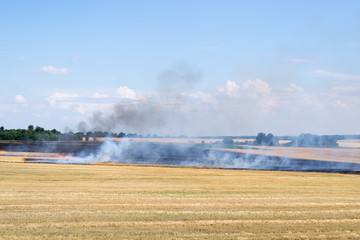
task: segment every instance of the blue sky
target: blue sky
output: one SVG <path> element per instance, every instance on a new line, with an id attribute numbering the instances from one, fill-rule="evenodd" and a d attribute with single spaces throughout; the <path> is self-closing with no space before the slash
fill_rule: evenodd
<path id="1" fill-rule="evenodd" d="M 31 124 L 50 128 L 79 130 L 79 124 L 88 131 L 99 128 L 103 130 L 145 133 L 203 135 L 253 135 L 261 131 L 282 135 L 309 132 L 319 134 L 360 134 L 360 1 L 354 1 L 18 1 L 0 2 L 0 77 L 1 81 L 0 98 L 0 124 L 7 128 L 24 128 Z"/>

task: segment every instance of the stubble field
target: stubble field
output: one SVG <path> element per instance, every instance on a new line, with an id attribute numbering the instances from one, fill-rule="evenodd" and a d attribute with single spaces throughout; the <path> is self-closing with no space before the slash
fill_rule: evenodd
<path id="1" fill-rule="evenodd" d="M 12 162 L 10 157 L 0 159 L 0 239 L 172 239 L 360 239 L 360 175 L 321 173 L 237 170 L 127 166 L 67 165 L 27 163 L 21 163 L 16 156 Z"/>

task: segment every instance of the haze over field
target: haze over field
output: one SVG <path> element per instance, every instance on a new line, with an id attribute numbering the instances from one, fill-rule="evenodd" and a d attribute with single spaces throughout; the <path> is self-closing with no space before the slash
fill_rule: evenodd
<path id="1" fill-rule="evenodd" d="M 255 135 L 259 132 L 271 132 L 277 135 L 297 135 L 303 132 L 318 134 L 360 134 L 360 128 L 360 47 L 359 16 L 360 1 L 253 1 L 249 3 L 242 1 L 61 1 L 1 1 L 0 6 L 0 25 L 1 29 L 0 48 L 0 124 L 7 128 L 25 128 L 30 124 L 43 126 L 48 129 L 83 131 L 93 130 L 135 132 L 142 134 L 179 135 Z"/>

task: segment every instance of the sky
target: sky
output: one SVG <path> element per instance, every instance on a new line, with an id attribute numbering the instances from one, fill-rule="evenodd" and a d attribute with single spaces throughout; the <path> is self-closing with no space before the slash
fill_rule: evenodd
<path id="1" fill-rule="evenodd" d="M 360 1 L 306 1 L 233 1 L 229 0 L 165 1 L 67 1 L 33 1 L 5 0 L 0 2 L 0 125 L 6 128 L 27 128 L 29 124 L 62 131 L 92 131 L 96 130 L 145 134 L 202 136 L 255 135 L 259 132 L 272 133 L 276 135 L 297 135 L 301 133 L 326 134 L 360 134 Z"/>

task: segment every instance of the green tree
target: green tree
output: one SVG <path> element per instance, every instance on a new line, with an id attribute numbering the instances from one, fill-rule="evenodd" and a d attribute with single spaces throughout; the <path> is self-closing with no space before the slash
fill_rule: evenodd
<path id="1" fill-rule="evenodd" d="M 224 137 L 223 139 L 223 143 L 227 145 L 230 145 L 234 144 L 233 138 L 229 137 Z"/>
<path id="2" fill-rule="evenodd" d="M 270 133 L 266 135 L 265 133 L 259 133 L 256 138 L 256 141 L 257 145 L 264 145 L 271 146 L 278 145 L 278 141 L 277 140 L 274 136 L 274 135 Z"/>
<path id="3" fill-rule="evenodd" d="M 259 145 L 263 145 L 265 141 L 266 137 L 267 136 L 263 133 L 262 132 L 258 133 L 258 134 L 256 138 L 256 143 Z"/>
<path id="4" fill-rule="evenodd" d="M 36 126 L 35 131 L 39 133 L 41 133 L 45 131 L 44 128 L 40 127 L 41 126 Z"/>

